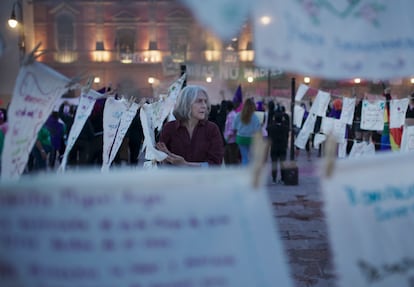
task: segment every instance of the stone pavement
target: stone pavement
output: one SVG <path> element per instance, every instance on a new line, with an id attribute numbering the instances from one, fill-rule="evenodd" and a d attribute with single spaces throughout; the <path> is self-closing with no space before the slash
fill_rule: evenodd
<path id="1" fill-rule="evenodd" d="M 307 161 L 305 151 L 301 151 L 301 153 L 296 160 L 299 171 L 299 183 L 295 186 L 288 186 L 280 183 L 272 184 L 270 174 L 267 180 L 268 193 L 274 208 L 274 213 L 278 227 L 288 260 L 289 265 L 295 287 L 335 287 L 336 283 L 326 224 L 322 206 L 321 191 L 319 181 L 319 164 L 323 159 L 317 157 L 317 151 L 312 151 L 312 161 Z"/>

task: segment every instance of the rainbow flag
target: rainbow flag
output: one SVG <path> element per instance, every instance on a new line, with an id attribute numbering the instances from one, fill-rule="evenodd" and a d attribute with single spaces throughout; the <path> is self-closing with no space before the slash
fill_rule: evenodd
<path id="1" fill-rule="evenodd" d="M 389 103 L 387 103 L 384 112 L 384 128 L 382 132 L 381 139 L 381 150 L 386 151 L 386 150 L 399 151 L 401 143 L 402 137 L 403 128 L 389 128 Z"/>

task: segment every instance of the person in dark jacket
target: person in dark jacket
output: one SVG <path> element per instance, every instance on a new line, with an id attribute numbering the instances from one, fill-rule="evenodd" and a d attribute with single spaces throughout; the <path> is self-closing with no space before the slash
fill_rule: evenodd
<path id="1" fill-rule="evenodd" d="M 280 166 L 280 170 L 282 170 L 282 163 L 286 160 L 287 154 L 288 141 L 289 133 L 289 129 L 283 122 L 283 117 L 282 113 L 278 112 L 274 114 L 274 115 L 267 128 L 268 134 L 268 138 L 271 142 L 270 153 L 272 164 L 271 172 L 273 184 L 277 182 L 277 178 L 278 162 Z M 279 182 L 282 183 L 282 176 Z"/>

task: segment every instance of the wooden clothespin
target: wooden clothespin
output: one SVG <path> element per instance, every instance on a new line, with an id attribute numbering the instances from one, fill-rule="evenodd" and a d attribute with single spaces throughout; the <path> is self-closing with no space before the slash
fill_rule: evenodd
<path id="1" fill-rule="evenodd" d="M 39 53 L 38 52 L 39 47 L 41 46 L 41 42 L 39 42 L 34 48 L 31 52 L 24 56 L 24 58 L 22 64 L 23 66 L 28 65 L 29 65 L 33 64 L 36 59 L 47 52 L 43 51 Z"/>
<path id="2" fill-rule="evenodd" d="M 87 81 L 86 85 L 82 87 L 82 93 L 87 94 L 90 90 L 93 82 L 94 76 L 89 76 Z"/>
<path id="3" fill-rule="evenodd" d="M 266 159 L 268 152 L 268 142 L 263 139 L 262 133 L 258 132 L 254 135 L 252 148 L 251 153 L 252 151 L 252 159 L 251 163 L 252 171 L 252 184 L 254 189 L 258 189 L 260 187 L 260 183 L 262 179 L 262 172 L 266 163 Z"/>
<path id="4" fill-rule="evenodd" d="M 325 147 L 325 176 L 328 178 L 332 175 L 335 167 L 335 164 L 337 152 L 337 143 L 333 135 L 330 133 L 327 137 Z"/>
<path id="5" fill-rule="evenodd" d="M 87 73 L 85 72 L 83 72 L 81 73 L 70 80 L 70 81 L 66 86 L 66 88 L 70 88 L 75 86 L 77 87 L 81 87 L 79 83 L 84 79 L 89 78 L 91 77 L 86 76 Z"/>

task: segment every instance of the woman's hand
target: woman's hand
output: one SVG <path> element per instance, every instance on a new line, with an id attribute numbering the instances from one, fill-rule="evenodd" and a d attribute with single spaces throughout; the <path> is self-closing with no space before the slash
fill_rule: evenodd
<path id="1" fill-rule="evenodd" d="M 169 151 L 164 142 L 159 142 L 156 144 L 156 148 L 161 151 L 167 154 L 167 159 L 166 157 L 165 161 L 173 165 L 182 166 L 200 166 L 200 164 L 196 163 L 192 163 L 188 162 L 181 156 L 173 153 Z"/>
<path id="2" fill-rule="evenodd" d="M 168 155 L 172 154 L 171 153 L 166 146 L 165 143 L 161 142 L 157 142 L 159 143 L 156 143 L 156 148 L 161 151 L 167 154 Z"/>
<path id="3" fill-rule="evenodd" d="M 174 165 L 188 165 L 188 164 L 185 159 L 181 156 L 171 153 L 170 153 L 166 159 L 166 161 Z"/>

